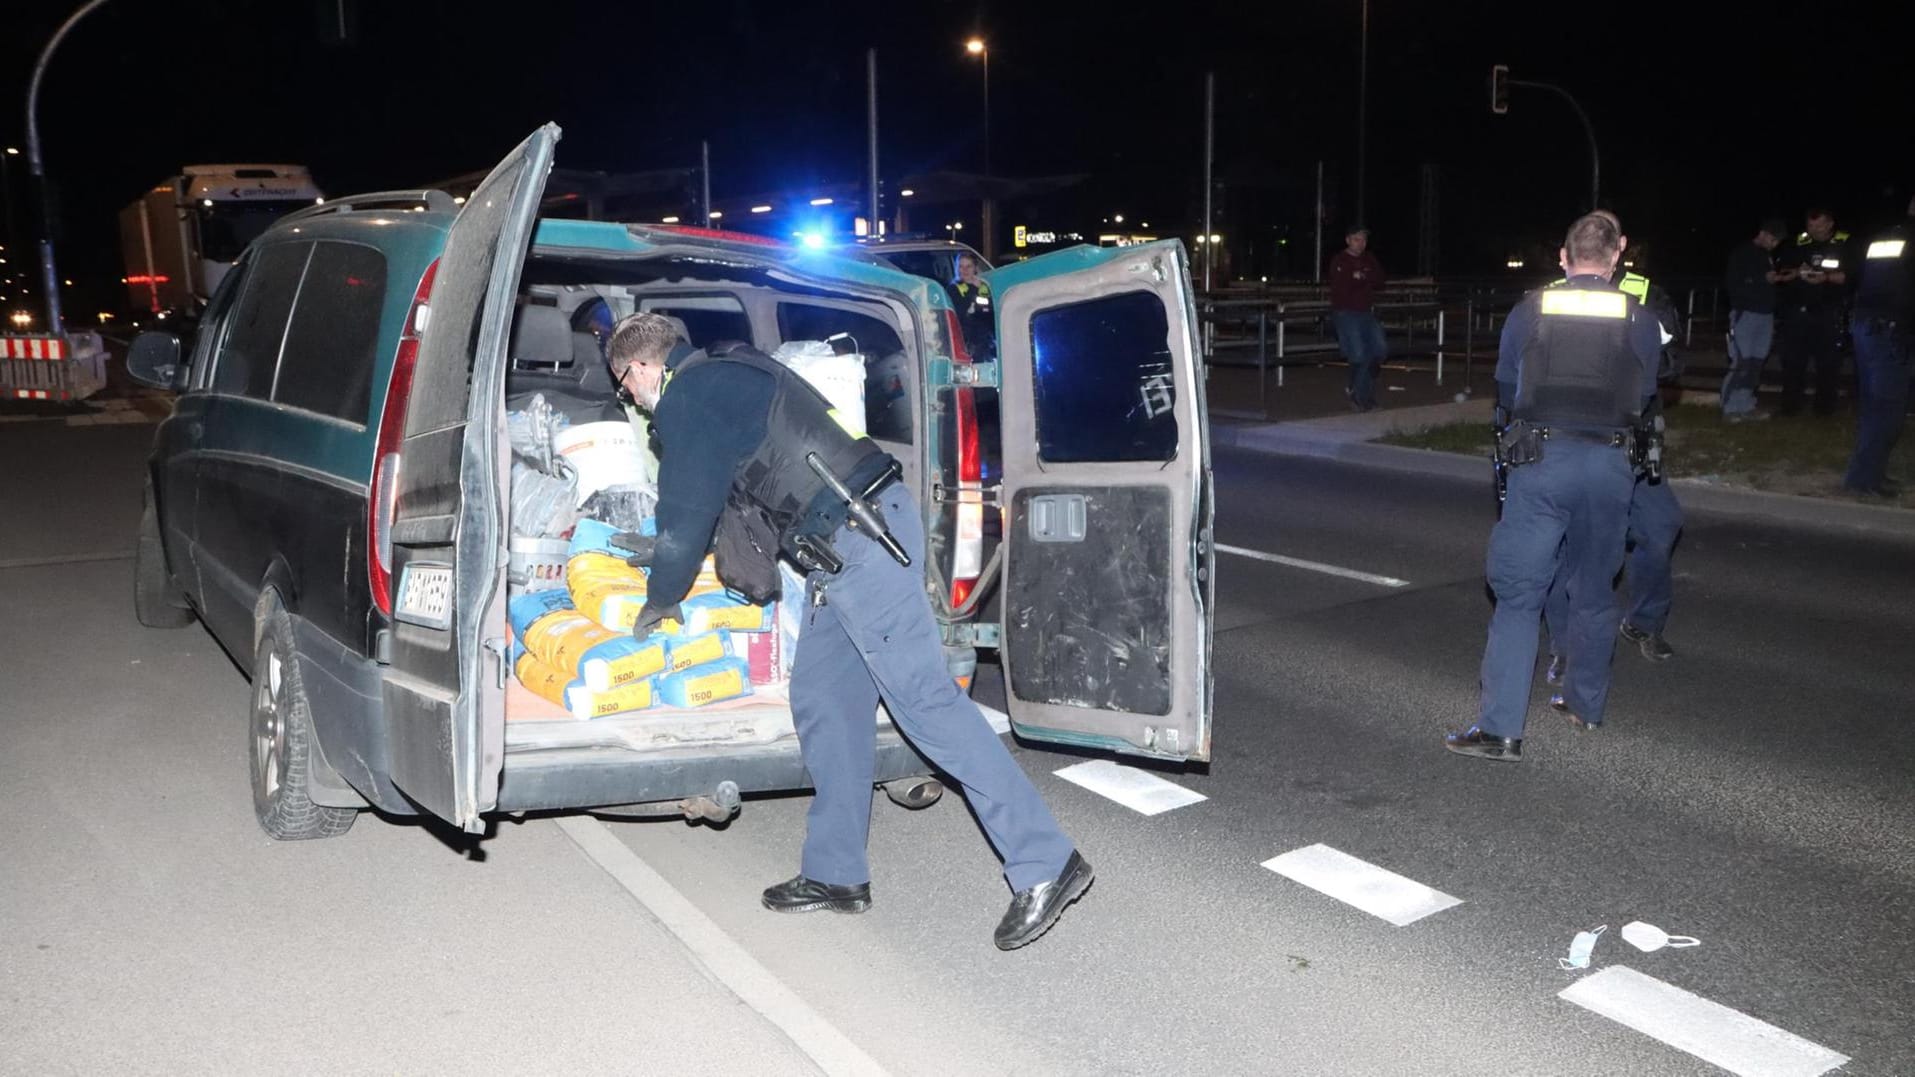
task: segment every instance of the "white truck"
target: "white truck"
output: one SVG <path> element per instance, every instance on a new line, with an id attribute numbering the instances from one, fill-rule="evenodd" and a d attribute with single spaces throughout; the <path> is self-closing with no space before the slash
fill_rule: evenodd
<path id="1" fill-rule="evenodd" d="M 130 310 L 150 314 L 196 315 L 240 252 L 282 215 L 324 200 L 305 166 L 278 164 L 215 164 L 186 166 L 181 173 L 158 184 L 120 212 L 121 234 Z"/>

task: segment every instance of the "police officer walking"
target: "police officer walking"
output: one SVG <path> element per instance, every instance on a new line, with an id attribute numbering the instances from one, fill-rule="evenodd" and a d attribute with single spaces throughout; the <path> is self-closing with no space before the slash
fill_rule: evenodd
<path id="1" fill-rule="evenodd" d="M 765 524 L 767 547 L 811 553 L 812 569 L 789 693 L 802 756 L 815 788 L 798 876 L 764 890 L 762 904 L 777 912 L 863 912 L 872 904 L 866 848 L 874 781 L 876 707 L 882 697 L 898 727 L 939 769 L 957 781 L 998 854 L 1014 896 L 994 934 L 995 945 L 1008 951 L 1035 941 L 1090 885 L 1094 874 L 974 703 L 960 691 L 946 666 L 920 568 L 925 546 L 921 510 L 898 475 L 897 461 L 867 438 L 854 437 L 836 423 L 825 398 L 785 366 L 742 344 L 711 355 L 690 347 L 667 317 L 638 313 L 621 320 L 608 343 L 608 361 L 621 389 L 650 414 L 661 448 L 655 543 L 649 551 L 649 594 L 633 630 L 641 638 L 677 613 L 717 530 L 747 517 Z M 856 495 L 856 509 L 830 488 L 819 467 Z M 778 553 L 763 549 L 748 574 L 756 577 Z"/>
<path id="2" fill-rule="evenodd" d="M 1912 363 L 1915 359 L 1915 198 L 1907 206 L 1908 217 L 1868 242 L 1859 270 L 1860 278 L 1854 302 L 1852 333 L 1855 346 L 1860 419 L 1856 445 L 1843 480 L 1845 489 L 1878 496 L 1896 496 L 1901 489 L 1886 476 L 1887 461 L 1899 436 L 1907 410 Z"/>
<path id="3" fill-rule="evenodd" d="M 1848 269 L 1849 234 L 1836 229 L 1832 214 L 1824 208 L 1810 209 L 1805 229 L 1781 255 L 1778 280 L 1783 286 L 1784 299 L 1781 314 L 1784 384 L 1780 413 L 1785 416 L 1800 414 L 1811 365 L 1814 371 L 1814 413 L 1822 416 L 1834 414 L 1841 371 L 1841 316 Z"/>
<path id="4" fill-rule="evenodd" d="M 1575 726 L 1591 730 L 1603 721 L 1613 643 L 1621 617 L 1610 585 L 1622 562 L 1636 467 L 1631 458 L 1643 399 L 1654 392 L 1661 345 L 1656 319 L 1609 282 L 1621 255 L 1621 234 L 1612 218 L 1591 213 L 1572 224 L 1560 254 L 1567 280 L 1524 297 L 1505 324 L 1501 346 L 1517 357 L 1514 398 L 1503 450 L 1512 466 L 1504 512 L 1491 535 L 1486 572 L 1496 601 L 1481 669 L 1481 699 L 1477 723 L 1445 737 L 1445 747 L 1459 754 L 1511 761 L 1520 759 L 1542 609 L 1560 560 L 1566 559 L 1570 617 L 1565 691 Z"/>

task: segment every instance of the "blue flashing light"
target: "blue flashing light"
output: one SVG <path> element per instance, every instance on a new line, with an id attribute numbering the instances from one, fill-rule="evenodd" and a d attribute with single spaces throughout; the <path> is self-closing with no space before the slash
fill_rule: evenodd
<path id="1" fill-rule="evenodd" d="M 799 234 L 800 243 L 804 248 L 815 250 L 823 249 L 826 245 L 825 237 L 821 233 L 815 232 L 804 232 Z"/>

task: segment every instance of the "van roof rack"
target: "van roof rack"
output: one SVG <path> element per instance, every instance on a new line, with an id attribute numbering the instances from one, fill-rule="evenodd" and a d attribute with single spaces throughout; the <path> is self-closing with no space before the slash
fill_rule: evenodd
<path id="1" fill-rule="evenodd" d="M 457 213 L 460 207 L 446 191 L 434 189 L 417 189 L 368 193 L 329 200 L 297 211 L 282 218 L 279 223 L 309 219 L 330 213 L 380 209 L 428 210 L 432 212 Z"/>

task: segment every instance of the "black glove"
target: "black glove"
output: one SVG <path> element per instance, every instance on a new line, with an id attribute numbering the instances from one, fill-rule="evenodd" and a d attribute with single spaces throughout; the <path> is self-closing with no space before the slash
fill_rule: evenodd
<path id="1" fill-rule="evenodd" d="M 657 542 L 655 537 L 642 535 L 636 532 L 620 532 L 610 537 L 609 542 L 613 547 L 629 551 L 631 555 L 626 558 L 626 564 L 636 568 L 650 567 L 655 554 Z"/>
<path id="2" fill-rule="evenodd" d="M 648 638 L 664 620 L 669 619 L 683 623 L 683 615 L 679 605 L 675 603 L 666 607 L 655 607 L 648 600 L 641 610 L 633 626 L 632 633 L 634 640 L 641 642 Z"/>

